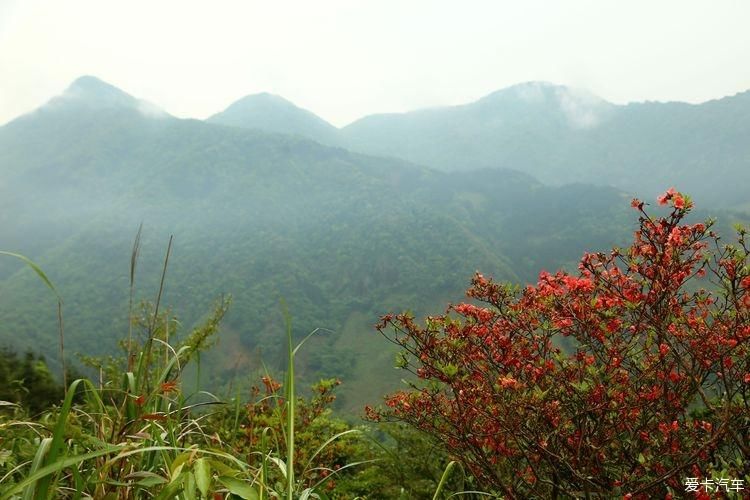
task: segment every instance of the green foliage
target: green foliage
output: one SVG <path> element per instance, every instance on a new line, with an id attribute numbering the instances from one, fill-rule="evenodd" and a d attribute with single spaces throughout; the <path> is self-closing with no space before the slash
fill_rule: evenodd
<path id="1" fill-rule="evenodd" d="M 60 385 L 50 371 L 43 356 L 28 352 L 22 356 L 8 347 L 0 349 L 0 401 L 17 404 L 26 409 L 32 414 L 36 414 L 61 401 L 63 397 L 64 388 Z"/>
<path id="2" fill-rule="evenodd" d="M 343 420 L 332 415 L 331 404 L 335 400 L 334 389 L 340 382 L 334 379 L 318 381 L 311 389 L 311 397 L 296 397 L 294 417 L 293 465 L 298 484 L 293 487 L 302 490 L 319 485 L 326 491 L 332 491 L 343 477 L 348 477 L 352 472 L 336 472 L 358 461 L 361 453 L 358 434 L 360 430 L 351 426 Z M 251 387 L 250 402 L 235 407 L 232 403 L 210 417 L 206 424 L 218 432 L 218 438 L 232 448 L 233 455 L 250 457 L 250 465 L 262 466 L 269 453 L 282 460 L 277 451 L 288 450 L 290 415 L 285 392 L 282 385 L 269 376 L 263 376 L 261 389 L 257 386 Z M 271 484 L 283 484 L 288 475 L 286 469 L 270 468 L 266 480 Z"/>
<path id="3" fill-rule="evenodd" d="M 406 425 L 394 423 L 382 423 L 370 428 L 370 439 L 362 442 L 361 454 L 374 462 L 355 473 L 344 477 L 339 481 L 336 491 L 344 494 L 344 498 L 359 497 L 376 499 L 382 498 L 397 499 L 432 499 L 435 495 L 444 473 L 451 462 L 442 445 L 429 436 Z M 461 470 L 452 470 L 446 477 L 443 486 L 443 496 L 437 498 L 447 498 L 450 494 L 474 489 L 472 479 L 464 475 Z M 470 494 L 465 494 L 461 498 L 473 498 Z"/>
<path id="4" fill-rule="evenodd" d="M 18 421 L 14 415 L 0 422 L 0 442 L 8 446 L 14 459 L 5 464 L 3 472 L 7 496 L 19 491 L 33 498 L 44 498 L 54 491 L 61 492 L 69 488 L 100 498 L 109 494 L 126 492 L 125 498 L 137 497 L 146 491 L 160 491 L 164 496 L 189 491 L 197 485 L 192 467 L 196 458 L 204 458 L 200 470 L 201 486 L 206 484 L 206 467 L 210 465 L 229 478 L 251 478 L 246 465 L 219 449 L 212 447 L 191 404 L 180 388 L 180 379 L 185 367 L 197 353 L 206 347 L 227 307 L 227 301 L 220 301 L 205 323 L 181 341 L 177 341 L 177 331 L 172 331 L 172 345 L 168 343 L 170 325 L 176 321 L 166 312 L 158 315 L 153 308 L 144 307 L 144 311 L 151 312 L 146 332 L 155 342 L 144 341 L 132 349 L 138 360 L 150 359 L 150 364 L 137 372 L 127 371 L 127 355 L 123 359 L 87 360 L 100 368 L 99 387 L 87 380 L 75 380 L 61 409 L 49 408 L 35 421 Z M 215 404 L 208 400 L 197 405 Z M 140 328 L 146 329 L 141 317 Z M 82 401 L 75 405 L 76 395 Z M 189 499 L 195 494 L 185 493 Z"/>

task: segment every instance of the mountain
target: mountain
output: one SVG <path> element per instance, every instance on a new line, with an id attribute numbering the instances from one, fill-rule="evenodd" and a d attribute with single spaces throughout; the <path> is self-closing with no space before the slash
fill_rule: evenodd
<path id="1" fill-rule="evenodd" d="M 479 167 L 515 169 L 539 178 L 542 182 L 559 185 L 572 182 L 589 182 L 612 186 L 650 198 L 668 186 L 674 185 L 691 194 L 702 204 L 727 207 L 750 207 L 750 196 L 745 188 L 750 181 L 750 91 L 701 104 L 647 102 L 624 105 L 614 105 L 586 92 L 541 82 L 533 82 L 506 88 L 467 105 L 422 110 L 406 113 L 368 116 L 341 129 L 343 142 L 352 150 L 400 158 L 446 171 L 464 171 Z"/>
<path id="2" fill-rule="evenodd" d="M 323 144 L 334 145 L 339 144 L 338 129 L 311 112 L 300 108 L 281 97 L 266 93 L 261 93 L 244 97 L 230 105 L 227 109 L 207 119 L 209 123 L 269 131 L 304 137 L 314 140 Z"/>
<path id="3" fill-rule="evenodd" d="M 165 117 L 167 113 L 151 103 L 136 98 L 114 86 L 92 76 L 86 76 L 78 77 L 61 95 L 54 98 L 36 112 L 43 112 L 53 108 L 63 107 L 65 108 L 82 107 L 94 109 L 105 109 L 128 108 L 135 109 L 144 114 L 156 117 Z"/>
<path id="4" fill-rule="evenodd" d="M 542 82 L 528 82 L 500 90 L 469 104 L 419 110 L 410 112 L 367 116 L 341 129 L 337 129 L 309 112 L 300 109 L 278 97 L 262 94 L 244 98 L 209 120 L 215 123 L 293 134 L 309 138 L 321 143 L 374 155 L 398 158 L 444 171 L 465 171 L 483 168 L 522 171 L 548 184 L 589 183 L 611 186 L 650 199 L 669 186 L 675 186 L 692 195 L 703 206 L 750 209 L 750 196 L 745 188 L 750 179 L 750 91 L 700 104 L 648 102 L 615 105 L 583 90 Z"/>
<path id="5" fill-rule="evenodd" d="M 440 312 L 446 302 L 460 300 L 474 270 L 516 282 L 532 281 L 539 270 L 573 264 L 583 250 L 603 249 L 626 240 L 631 221 L 627 198 L 616 189 L 581 185 L 548 187 L 526 174 L 501 169 L 445 173 L 398 160 L 365 155 L 328 147 L 301 137 L 181 119 L 158 113 L 144 113 L 137 100 L 114 88 L 88 79 L 73 85 L 75 97 L 63 95 L 47 105 L 0 128 L 0 248 L 26 254 L 42 266 L 63 296 L 67 352 L 110 354 L 127 331 L 128 269 L 133 238 L 139 223 L 145 224 L 136 282 L 137 300 L 155 300 L 168 235 L 175 235 L 162 304 L 173 306 L 185 328 L 196 323 L 217 297 L 229 292 L 235 297 L 217 352 L 205 360 L 202 375 L 214 385 L 259 371 L 261 357 L 272 369 L 283 365 L 284 326 L 279 301 L 288 302 L 296 338 L 320 326 L 331 330 L 308 343 L 300 356 L 300 373 L 308 380 L 321 376 L 338 376 L 344 380 L 342 404 L 354 408 L 398 384 L 399 372 L 390 369 L 394 352 L 370 327 L 381 314 L 411 306 L 416 314 Z M 0 342 L 41 350 L 55 360 L 57 321 L 54 299 L 31 272 L 13 259 L 0 259 Z"/>
<path id="6" fill-rule="evenodd" d="M 511 168 L 535 174 L 546 174 L 556 168 L 547 161 L 570 140 L 571 136 L 597 126 L 609 118 L 613 106 L 589 94 L 542 82 L 532 82 L 514 86 L 491 94 L 473 103 L 454 107 L 425 109 L 407 113 L 371 115 L 354 122 L 343 129 L 342 134 L 350 148 L 378 154 L 401 157 L 447 171 L 477 168 Z"/>

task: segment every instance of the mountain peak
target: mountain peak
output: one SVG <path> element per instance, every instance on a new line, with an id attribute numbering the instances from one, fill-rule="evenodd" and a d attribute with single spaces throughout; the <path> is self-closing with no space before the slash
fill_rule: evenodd
<path id="1" fill-rule="evenodd" d="M 84 101 L 91 104 L 98 104 L 116 107 L 123 106 L 129 107 L 133 106 L 137 106 L 138 100 L 129 94 L 112 85 L 105 82 L 94 76 L 86 75 L 78 78 L 72 82 L 60 97 L 66 100 L 77 100 Z"/>
<path id="2" fill-rule="evenodd" d="M 252 112 L 276 110 L 280 109 L 291 110 L 297 110 L 302 113 L 311 113 L 298 107 L 288 100 L 278 95 L 266 92 L 261 92 L 244 96 L 231 104 L 222 112 L 214 116 L 218 116 L 226 113 L 241 112 Z"/>
<path id="3" fill-rule="evenodd" d="M 67 87 L 63 93 L 53 98 L 36 111 L 54 111 L 80 109 L 96 110 L 111 109 L 128 109 L 135 110 L 148 118 L 160 118 L 169 117 L 170 115 L 157 106 L 147 101 L 138 99 L 118 88 L 94 76 L 86 75 L 76 79 Z"/>
<path id="4" fill-rule="evenodd" d="M 493 108 L 512 109 L 518 108 L 526 110 L 532 108 L 550 111 L 554 110 L 563 114 L 571 127 L 576 128 L 589 128 L 597 125 L 607 116 L 614 105 L 586 90 L 552 83 L 544 81 L 530 81 L 510 86 L 492 93 L 476 101 L 475 105 Z"/>
<path id="5" fill-rule="evenodd" d="M 559 100 L 560 96 L 574 96 L 578 99 L 584 99 L 590 101 L 607 102 L 597 96 L 586 90 L 552 83 L 545 81 L 529 81 L 509 86 L 493 92 L 482 98 L 477 102 L 488 102 L 508 100 L 516 100 L 528 103 L 542 103 Z"/>
<path id="6" fill-rule="evenodd" d="M 251 94 L 241 98 L 228 106 L 225 110 L 208 118 L 208 122 L 237 127 L 258 129 L 280 133 L 303 136 L 324 144 L 334 145 L 338 143 L 338 129 L 313 113 L 297 106 L 283 97 L 270 93 L 264 93 Z"/>

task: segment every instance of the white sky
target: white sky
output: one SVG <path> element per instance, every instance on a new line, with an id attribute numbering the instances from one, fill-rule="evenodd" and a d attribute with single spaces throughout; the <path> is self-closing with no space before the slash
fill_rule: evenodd
<path id="1" fill-rule="evenodd" d="M 549 0 L 483 1 L 397 0 L 203 1 L 181 0 L 0 0 L 0 124 L 40 105 L 82 74 L 92 74 L 181 117 L 206 118 L 244 95 L 265 91 L 278 94 L 340 126 L 367 114 L 469 102 L 498 89 L 523 81 L 542 80 L 584 88 L 615 103 L 643 100 L 677 100 L 699 102 L 750 89 L 750 0 L 707 0 Z"/>

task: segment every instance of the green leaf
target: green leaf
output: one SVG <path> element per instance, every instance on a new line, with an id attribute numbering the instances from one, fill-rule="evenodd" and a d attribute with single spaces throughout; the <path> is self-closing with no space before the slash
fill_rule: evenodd
<path id="1" fill-rule="evenodd" d="M 269 461 L 275 464 L 279 469 L 281 473 L 284 477 L 285 480 L 286 478 L 287 466 L 285 462 L 281 459 L 277 457 L 268 457 L 268 461 Z"/>
<path id="2" fill-rule="evenodd" d="M 168 484 L 164 487 L 160 493 L 156 498 L 156 500 L 165 500 L 174 498 L 177 494 L 183 490 L 183 486 L 182 481 L 173 481 Z"/>
<path id="3" fill-rule="evenodd" d="M 183 467 L 186 464 L 182 463 L 173 469 L 171 476 L 170 483 L 173 483 L 180 479 Z"/>
<path id="4" fill-rule="evenodd" d="M 211 470 L 216 470 L 219 475 L 226 476 L 236 475 L 239 471 L 236 469 L 229 466 L 218 460 L 214 459 L 207 459 Z"/>
<path id="5" fill-rule="evenodd" d="M 570 384 L 579 392 L 585 392 L 589 390 L 590 388 L 590 383 L 585 380 L 580 382 Z"/>
<path id="6" fill-rule="evenodd" d="M 458 372 L 458 367 L 454 364 L 450 363 L 441 367 L 441 370 L 443 374 L 450 378 L 451 377 L 455 376 Z"/>
<path id="7" fill-rule="evenodd" d="M 551 387 L 549 387 L 545 390 L 543 390 L 538 386 L 534 386 L 533 393 L 534 397 L 541 400 L 542 399 L 546 396 L 549 391 L 550 391 Z"/>
<path id="8" fill-rule="evenodd" d="M 170 466 L 170 471 L 173 476 L 179 475 L 179 469 L 182 465 L 188 461 L 191 456 L 191 452 L 185 452 L 178 455 L 173 461 Z"/>
<path id="9" fill-rule="evenodd" d="M 220 476 L 217 480 L 221 483 L 233 494 L 238 496 L 245 500 L 257 500 L 259 496 L 255 488 L 252 487 L 249 483 L 235 478 L 224 476 Z"/>
<path id="10" fill-rule="evenodd" d="M 168 482 L 165 478 L 158 476 L 148 477 L 141 480 L 136 483 L 138 485 L 150 489 L 157 485 L 164 484 Z"/>
<path id="11" fill-rule="evenodd" d="M 207 497 L 211 481 L 211 469 L 209 461 L 203 458 L 199 458 L 194 462 L 193 469 L 197 486 L 199 490 L 204 497 Z"/>
<path id="12" fill-rule="evenodd" d="M 409 365 L 408 360 L 406 355 L 405 352 L 400 352 L 396 354 L 395 365 L 396 368 L 405 368 Z"/>
<path id="13" fill-rule="evenodd" d="M 195 495 L 196 485 L 196 481 L 195 477 L 193 473 L 188 472 L 184 476 L 184 485 L 185 483 L 183 494 L 185 500 L 197 500 Z"/>

